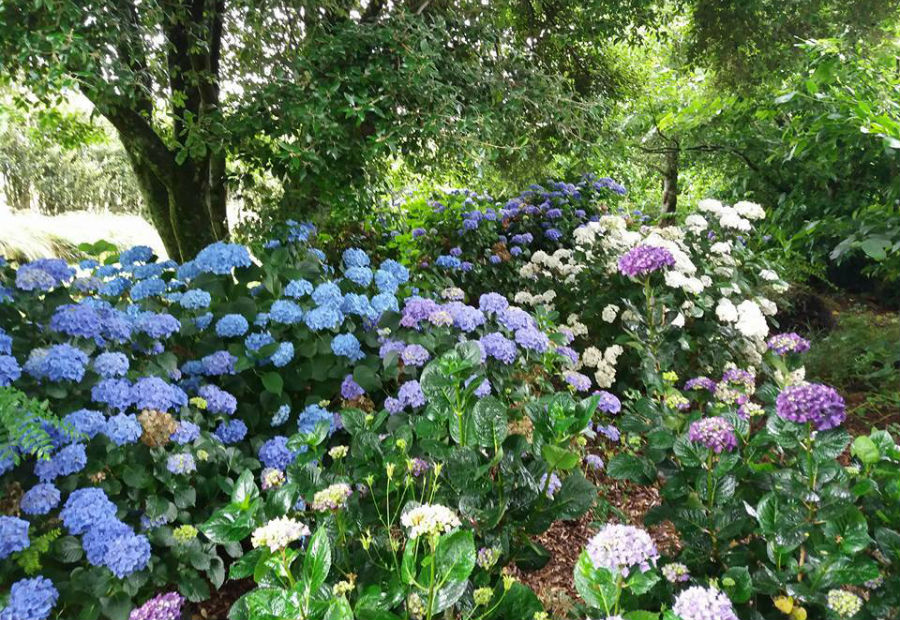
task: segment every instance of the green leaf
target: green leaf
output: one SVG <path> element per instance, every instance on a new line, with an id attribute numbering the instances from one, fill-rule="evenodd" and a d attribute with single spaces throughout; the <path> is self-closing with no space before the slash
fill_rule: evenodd
<path id="1" fill-rule="evenodd" d="M 382 384 L 377 372 L 368 366 L 362 365 L 357 365 L 353 371 L 353 377 L 355 382 L 367 392 L 371 393 L 376 392 L 381 388 Z"/>
<path id="2" fill-rule="evenodd" d="M 243 508 L 248 507 L 251 502 L 259 497 L 259 490 L 254 480 L 253 473 L 249 470 L 244 470 L 239 477 L 231 493 L 231 502 L 238 505 Z"/>
<path id="3" fill-rule="evenodd" d="M 660 575 L 653 571 L 647 571 L 645 572 L 636 572 L 631 575 L 626 582 L 627 587 L 636 595 L 641 595 L 650 591 L 660 579 Z"/>
<path id="4" fill-rule="evenodd" d="M 341 596 L 332 600 L 327 609 L 323 620 L 354 620 L 354 615 L 351 607 L 345 596 Z"/>
<path id="5" fill-rule="evenodd" d="M 242 541 L 252 532 L 254 525 L 254 517 L 259 505 L 259 500 L 257 499 L 251 502 L 247 509 L 241 509 L 233 505 L 229 505 L 219 509 L 199 528 L 211 541 L 217 544 L 223 544 Z"/>
<path id="6" fill-rule="evenodd" d="M 633 455 L 621 453 L 614 456 L 607 465 L 607 473 L 610 477 L 623 480 L 628 480 L 640 484 L 650 484 L 656 480 L 656 468 L 652 462 L 646 459 Z"/>
<path id="7" fill-rule="evenodd" d="M 228 573 L 229 579 L 236 580 L 242 579 L 253 575 L 255 567 L 262 556 L 268 554 L 268 547 L 261 547 L 252 550 L 246 553 L 240 558 L 230 565 Z"/>
<path id="8" fill-rule="evenodd" d="M 582 551 L 575 566 L 574 577 L 575 588 L 579 594 L 589 606 L 598 609 L 606 615 L 612 615 L 618 589 L 614 578 L 611 572 L 603 568 L 596 569 L 585 551 Z"/>
<path id="9" fill-rule="evenodd" d="M 579 454 L 551 444 L 544 444 L 541 449 L 541 455 L 547 463 L 549 469 L 560 470 L 570 470 L 577 466 L 580 461 Z"/>
<path id="10" fill-rule="evenodd" d="M 749 571 L 746 567 L 730 567 L 722 576 L 723 587 L 726 593 L 733 602 L 737 604 L 742 604 L 748 602 L 753 592 L 752 581 Z M 724 582 L 727 578 L 731 582 Z M 733 581 L 733 585 L 729 584 Z"/>
<path id="11" fill-rule="evenodd" d="M 262 375 L 261 380 L 266 390 L 271 393 L 280 396 L 282 393 L 284 381 L 281 375 L 277 372 L 268 372 Z"/>
<path id="12" fill-rule="evenodd" d="M 63 536 L 52 543 L 53 552 L 63 563 L 73 563 L 81 560 L 84 554 L 81 542 L 73 536 Z"/>
<path id="13" fill-rule="evenodd" d="M 864 465 L 871 465 L 877 463 L 881 457 L 880 451 L 874 441 L 869 436 L 858 436 L 853 441 L 851 448 L 851 454 L 860 460 Z"/>
<path id="14" fill-rule="evenodd" d="M 846 508 L 839 516 L 828 519 L 824 527 L 824 534 L 844 552 L 851 555 L 859 552 L 866 548 L 873 541 L 868 533 L 868 524 L 866 518 L 859 509 L 851 505 Z"/>
<path id="15" fill-rule="evenodd" d="M 324 583 L 331 568 L 331 550 L 326 528 L 320 526 L 313 535 L 309 543 L 303 565 L 303 577 L 307 588 L 312 591 L 316 590 Z"/>
<path id="16" fill-rule="evenodd" d="M 499 400 L 491 396 L 486 396 L 476 403 L 472 411 L 472 427 L 475 439 L 479 445 L 486 447 L 499 446 L 507 436 L 508 429 L 506 408 Z"/>
<path id="17" fill-rule="evenodd" d="M 580 471 L 575 471 L 564 479 L 560 488 L 555 495 L 553 502 L 550 506 L 550 510 L 557 519 L 571 520 L 579 517 L 588 511 L 593 504 L 597 494 L 597 490 L 591 482 L 587 480 Z"/>
<path id="18" fill-rule="evenodd" d="M 441 579 L 447 579 L 453 581 L 463 581 L 467 579 L 474 568 L 476 559 L 476 553 L 473 536 L 471 530 L 459 530 L 450 534 L 441 536 L 436 547 L 436 566 Z"/>
<path id="19" fill-rule="evenodd" d="M 502 598 L 495 608 L 486 616 L 486 620 L 500 620 L 529 619 L 533 618 L 535 613 L 543 610 L 540 600 L 532 590 L 520 582 L 515 582 Z M 497 586 L 494 596 L 495 600 L 502 595 L 502 585 Z"/>

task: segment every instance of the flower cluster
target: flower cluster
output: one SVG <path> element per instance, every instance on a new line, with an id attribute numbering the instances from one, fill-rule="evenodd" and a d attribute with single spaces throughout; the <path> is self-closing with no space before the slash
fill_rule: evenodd
<path id="1" fill-rule="evenodd" d="M 252 534 L 251 541 L 253 547 L 267 547 L 274 552 L 282 550 L 291 543 L 309 535 L 310 531 L 306 525 L 294 519 L 286 517 L 274 518 L 264 525 L 257 528 Z"/>
<path id="2" fill-rule="evenodd" d="M 614 573 L 626 574 L 635 567 L 642 572 L 648 570 L 655 563 L 659 556 L 656 546 L 646 531 L 633 526 L 617 524 L 607 524 L 590 540 L 586 548 L 587 554 L 595 568 L 604 568 Z"/>
<path id="3" fill-rule="evenodd" d="M 460 521 L 457 515 L 450 509 L 445 506 L 437 504 L 423 504 L 412 508 L 403 513 L 401 520 L 402 525 L 408 529 L 408 535 L 411 540 L 423 536 L 433 536 L 446 533 L 460 526 Z"/>
<path id="4" fill-rule="evenodd" d="M 776 413 L 783 418 L 799 424 L 811 423 L 814 428 L 819 431 L 829 430 L 840 425 L 846 417 L 845 402 L 838 392 L 829 386 L 812 383 L 787 386 L 778 395 L 776 401 Z"/>
<path id="5" fill-rule="evenodd" d="M 690 441 L 702 444 L 717 454 L 726 451 L 734 451 L 737 446 L 737 438 L 732 424 L 725 418 L 718 416 L 697 420 L 690 425 L 688 436 Z"/>
<path id="6" fill-rule="evenodd" d="M 352 489 L 347 483 L 335 483 L 326 488 L 315 493 L 311 507 L 315 511 L 329 511 L 338 510 L 345 507 L 348 499 L 352 494 Z"/>
<path id="7" fill-rule="evenodd" d="M 672 610 L 681 620 L 739 620 L 730 600 L 725 593 L 715 589 L 698 586 L 692 586 L 679 593 L 673 605 Z"/>

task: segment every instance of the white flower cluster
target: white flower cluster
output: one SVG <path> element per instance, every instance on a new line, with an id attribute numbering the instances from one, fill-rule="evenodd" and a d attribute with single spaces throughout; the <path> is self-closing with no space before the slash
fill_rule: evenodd
<path id="1" fill-rule="evenodd" d="M 618 358 L 625 350 L 619 345 L 612 345 L 601 352 L 597 347 L 588 347 L 584 352 L 582 356 L 582 362 L 583 366 L 596 369 L 594 375 L 595 383 L 601 388 L 607 388 L 612 386 L 616 376 L 616 366 Z"/>
<path id="2" fill-rule="evenodd" d="M 580 317 L 576 314 L 571 314 L 567 317 L 566 324 L 574 337 L 587 336 L 588 332 L 588 329 L 586 325 L 580 321 Z"/>
<path id="3" fill-rule="evenodd" d="M 705 199 L 698 203 L 698 210 L 714 215 L 722 228 L 745 232 L 751 231 L 753 227 L 751 220 L 765 219 L 765 211 L 760 205 L 747 201 L 741 201 L 732 206 L 728 206 L 715 199 Z"/>
<path id="4" fill-rule="evenodd" d="M 572 282 L 579 273 L 586 267 L 582 264 L 574 260 L 572 250 L 560 248 L 551 255 L 540 249 L 531 255 L 530 261 L 521 267 L 519 272 L 522 277 L 528 279 L 533 279 L 540 275 L 555 277 L 560 277 L 566 282 Z"/>
<path id="5" fill-rule="evenodd" d="M 294 519 L 287 517 L 280 517 L 272 520 L 254 531 L 251 538 L 251 543 L 254 548 L 265 546 L 274 552 L 280 551 L 292 542 L 310 534 L 309 528 L 304 524 Z"/>
<path id="6" fill-rule="evenodd" d="M 414 539 L 424 535 L 437 535 L 448 532 L 461 524 L 459 519 L 453 511 L 445 506 L 437 504 L 423 504 L 405 512 L 401 518 L 402 525 L 408 529 L 409 538 Z"/>
<path id="7" fill-rule="evenodd" d="M 552 289 L 548 289 L 544 293 L 538 294 L 533 294 L 527 291 L 520 291 L 515 294 L 514 301 L 517 304 L 535 306 L 544 305 L 552 307 L 552 303 L 557 295 L 556 291 Z"/>

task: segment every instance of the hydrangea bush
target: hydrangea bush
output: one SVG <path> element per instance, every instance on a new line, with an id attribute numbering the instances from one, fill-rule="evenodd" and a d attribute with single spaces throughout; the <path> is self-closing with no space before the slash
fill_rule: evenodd
<path id="1" fill-rule="evenodd" d="M 772 301 L 787 286 L 757 252 L 753 224 L 766 215 L 757 204 L 705 201 L 678 226 L 655 226 L 614 206 L 624 189 L 609 179 L 586 177 L 577 183 L 536 186 L 507 201 L 465 191 L 410 205 L 403 223 L 381 213 L 379 253 L 336 246 L 316 249 L 314 227 L 290 221 L 259 247 L 216 242 L 185 265 L 159 261 L 144 246 L 71 264 L 52 258 L 14 266 L 0 261 L 0 578 L 0 618 L 176 619 L 230 579 L 257 582 L 231 607 L 230 618 L 547 618 L 538 596 L 511 575 L 546 565 L 550 553 L 535 539 L 557 520 L 580 518 L 595 504 L 595 472 L 660 488 L 662 504 L 647 515 L 646 524 L 670 520 L 683 544 L 677 558 L 663 555 L 645 531 L 628 524 L 605 524 L 587 546 L 573 574 L 586 617 L 680 619 L 890 617 L 900 606 L 900 487 L 897 475 L 900 450 L 884 430 L 853 438 L 842 428 L 847 411 L 840 393 L 806 378 L 801 355 L 814 345 L 794 333 L 774 333 Z"/>

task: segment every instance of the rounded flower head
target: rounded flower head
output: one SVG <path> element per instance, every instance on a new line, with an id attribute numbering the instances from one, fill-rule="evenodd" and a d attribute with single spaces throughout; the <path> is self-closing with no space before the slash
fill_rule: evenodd
<path id="1" fill-rule="evenodd" d="M 845 590 L 833 589 L 827 593 L 827 606 L 839 616 L 842 618 L 850 618 L 860 611 L 863 605 L 862 599 L 857 595 Z"/>
<path id="2" fill-rule="evenodd" d="M 717 416 L 708 418 L 702 418 L 692 423 L 689 429 L 688 437 L 690 441 L 704 445 L 718 454 L 724 451 L 733 451 L 737 446 L 737 438 L 732 424 L 725 418 Z"/>
<path id="3" fill-rule="evenodd" d="M 60 492 L 54 485 L 47 483 L 42 483 L 36 485 L 27 491 L 23 496 L 20 502 L 20 507 L 23 512 L 30 515 L 42 515 L 46 514 L 56 507 L 60 501 Z"/>
<path id="4" fill-rule="evenodd" d="M 785 355 L 789 353 L 802 353 L 810 350 L 810 342 L 795 333 L 792 332 L 788 333 L 777 334 L 769 338 L 767 345 L 769 349 L 779 355 Z"/>
<path id="5" fill-rule="evenodd" d="M 846 417 L 844 400 L 834 388 L 821 384 L 807 383 L 785 387 L 779 394 L 776 400 L 776 413 L 781 417 L 799 424 L 810 422 L 816 430 L 822 431 L 831 429 L 840 425 Z"/>
<path id="6" fill-rule="evenodd" d="M 143 535 L 132 534 L 118 537 L 109 543 L 104 563 L 118 578 L 122 579 L 133 573 L 146 567 L 150 559 L 151 551 L 149 540 Z"/>
<path id="7" fill-rule="evenodd" d="M 249 324 L 246 318 L 239 314 L 227 314 L 217 321 L 215 328 L 217 336 L 224 338 L 243 336 L 249 328 Z"/>
<path id="8" fill-rule="evenodd" d="M 232 420 L 227 420 L 220 423 L 213 434 L 224 444 L 232 444 L 237 443 L 244 439 L 247 433 L 247 425 L 241 420 L 236 419 Z"/>
<path id="9" fill-rule="evenodd" d="M 259 450 L 259 458 L 265 467 L 285 470 L 293 461 L 296 457 L 298 453 L 290 451 L 287 446 L 288 438 L 280 435 L 272 438 L 263 443 Z"/>
<path id="10" fill-rule="evenodd" d="M 304 524 L 294 519 L 286 517 L 281 517 L 272 520 L 254 531 L 251 538 L 251 542 L 254 548 L 266 546 L 274 553 L 287 547 L 290 543 L 310 534 L 309 528 Z"/>
<path id="11" fill-rule="evenodd" d="M 114 517 L 117 510 L 115 505 L 108 498 L 103 490 L 98 488 L 82 488 L 74 491 L 69 495 L 59 516 L 71 534 L 75 535 L 83 533 L 96 523 Z"/>
<path id="12" fill-rule="evenodd" d="M 626 573 L 636 567 L 641 571 L 646 571 L 655 563 L 659 556 L 656 546 L 647 532 L 642 529 L 628 525 L 614 524 L 606 524 L 589 542 L 586 548 L 586 552 L 595 568 L 604 568 L 614 573 Z"/>
<path id="13" fill-rule="evenodd" d="M 677 562 L 665 565 L 661 570 L 662 573 L 666 580 L 673 584 L 683 582 L 689 581 L 690 577 L 689 571 L 686 565 Z"/>
<path id="14" fill-rule="evenodd" d="M 437 504 L 423 504 L 405 512 L 401 518 L 402 525 L 408 529 L 409 538 L 414 539 L 424 535 L 439 535 L 448 532 L 462 525 L 459 518 L 453 511 L 445 506 Z"/>
<path id="15" fill-rule="evenodd" d="M 667 248 L 645 245 L 640 245 L 633 248 L 619 258 L 618 265 L 619 271 L 623 274 L 632 277 L 642 276 L 675 264 L 674 256 Z"/>
<path id="16" fill-rule="evenodd" d="M 16 517 L 6 516 L 0 516 L 0 559 L 4 559 L 13 553 L 27 549 L 30 545 L 30 541 L 28 536 L 29 522 Z"/>
<path id="17" fill-rule="evenodd" d="M 128 620 L 177 620 L 182 617 L 181 609 L 186 599 L 176 592 L 169 592 L 157 595 L 147 601 L 141 606 L 131 611 Z"/>
<path id="18" fill-rule="evenodd" d="M 190 453 L 171 454 L 167 460 L 167 467 L 168 471 L 174 474 L 188 474 L 196 471 L 196 463 L 194 458 Z"/>
<path id="19" fill-rule="evenodd" d="M 693 586 L 682 591 L 676 598 L 672 611 L 683 620 L 739 620 L 728 597 L 725 593 L 714 589 L 697 586 Z"/>
<path id="20" fill-rule="evenodd" d="M 58 599 L 58 591 L 50 580 L 42 576 L 20 580 L 13 584 L 10 590 L 10 595 L 7 606 L 0 613 L 0 620 L 17 620 L 21 619 L 36 620 L 45 620 L 50 614 Z"/>
<path id="21" fill-rule="evenodd" d="M 261 486 L 263 490 L 280 487 L 286 480 L 284 472 L 280 469 L 272 467 L 265 467 L 261 473 Z"/>
<path id="22" fill-rule="evenodd" d="M 345 483 L 335 483 L 324 489 L 315 493 L 311 507 L 315 511 L 337 510 L 346 506 L 347 501 L 352 493 L 351 487 Z"/>

